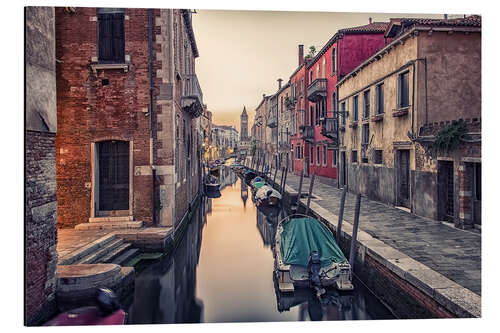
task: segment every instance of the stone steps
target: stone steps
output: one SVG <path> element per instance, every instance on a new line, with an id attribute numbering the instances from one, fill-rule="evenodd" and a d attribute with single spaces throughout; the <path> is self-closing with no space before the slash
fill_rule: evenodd
<path id="1" fill-rule="evenodd" d="M 102 259 L 106 256 L 111 252 L 115 251 L 118 248 L 122 246 L 124 242 L 121 238 L 118 238 L 111 242 L 110 242 L 98 250 L 81 259 L 74 263 L 77 264 L 91 264 L 104 262 Z"/>
<path id="2" fill-rule="evenodd" d="M 137 229 L 143 227 L 143 221 L 104 221 L 102 222 L 96 222 L 82 223 L 75 226 L 75 230 L 91 230 L 102 229 L 106 230 L 127 229 Z"/>
<path id="3" fill-rule="evenodd" d="M 106 217 L 93 217 L 89 218 L 89 223 L 108 222 L 124 222 L 133 221 L 133 216 L 110 216 Z"/>
<path id="4" fill-rule="evenodd" d="M 122 265 L 126 264 L 129 261 L 140 253 L 140 250 L 136 248 L 131 248 L 133 249 L 129 249 L 114 259 L 112 261 L 113 264 Z"/>
<path id="5" fill-rule="evenodd" d="M 59 265 L 71 265 L 96 251 L 100 248 L 105 247 L 109 243 L 114 241 L 119 238 L 114 234 L 110 233 L 68 254 L 59 260 Z"/>
<path id="6" fill-rule="evenodd" d="M 120 245 L 112 251 L 111 251 L 106 255 L 100 259 L 100 262 L 105 263 L 112 263 L 113 260 L 128 250 L 132 247 L 132 244 L 128 243 L 123 243 Z"/>

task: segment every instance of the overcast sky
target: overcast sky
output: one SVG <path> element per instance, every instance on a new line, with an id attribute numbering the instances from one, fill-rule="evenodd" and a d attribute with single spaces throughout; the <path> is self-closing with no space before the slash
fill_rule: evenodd
<path id="1" fill-rule="evenodd" d="M 199 10 L 193 16 L 193 25 L 200 56 L 196 61 L 196 71 L 203 91 L 204 101 L 213 115 L 213 122 L 217 124 L 234 125 L 239 131 L 239 117 L 245 104 L 250 119 L 249 124 L 251 125 L 255 110 L 265 92 L 266 95 L 276 92 L 278 84 L 277 79 L 282 78 L 286 83 L 298 64 L 298 44 L 304 44 L 304 54 L 308 52 L 309 46 L 314 45 L 318 51 L 339 29 L 368 24 L 370 16 L 374 21 L 387 21 L 392 17 L 440 17 L 444 15 L 414 14 L 351 13 L 270 11 L 245 11 Z"/>

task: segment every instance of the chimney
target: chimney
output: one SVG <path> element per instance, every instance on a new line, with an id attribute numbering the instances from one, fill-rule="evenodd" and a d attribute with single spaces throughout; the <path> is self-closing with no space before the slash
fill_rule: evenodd
<path id="1" fill-rule="evenodd" d="M 298 56 L 299 66 L 303 64 L 304 60 L 304 45 L 300 44 L 299 46 L 298 44 Z"/>
<path id="2" fill-rule="evenodd" d="M 369 24 L 372 24 L 372 17 L 369 17 Z"/>
<path id="3" fill-rule="evenodd" d="M 280 78 L 276 81 L 278 81 L 278 90 L 280 90 L 282 86 L 282 81 L 284 81 Z"/>

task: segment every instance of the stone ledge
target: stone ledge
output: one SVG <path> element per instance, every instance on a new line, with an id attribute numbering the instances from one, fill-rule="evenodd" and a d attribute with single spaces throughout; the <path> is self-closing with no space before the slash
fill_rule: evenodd
<path id="1" fill-rule="evenodd" d="M 395 249 L 365 232 L 360 228 L 358 231 L 358 254 L 361 254 L 363 261 L 365 255 L 368 255 L 381 264 L 389 269 L 391 272 L 400 277 L 426 294 L 440 304 L 457 317 L 481 317 L 481 297 L 468 289 L 458 284 L 423 264 L 411 258 L 402 252 Z M 336 230 L 338 217 L 334 214 L 329 212 L 317 203 L 311 201 L 309 209 L 323 221 L 325 221 Z M 343 219 L 342 226 L 342 238 L 351 240 L 353 225 Z M 286 185 L 285 190 L 290 193 L 294 191 L 292 188 Z M 307 202 L 307 198 L 299 200 L 304 207 Z M 333 219 L 336 222 L 331 222 L 323 217 L 323 215 Z"/>

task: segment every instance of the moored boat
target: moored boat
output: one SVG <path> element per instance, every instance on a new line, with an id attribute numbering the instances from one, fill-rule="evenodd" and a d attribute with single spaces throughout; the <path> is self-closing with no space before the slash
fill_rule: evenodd
<path id="1" fill-rule="evenodd" d="M 353 286 L 351 282 L 352 274 L 350 264 L 335 241 L 332 232 L 318 220 L 310 216 L 295 214 L 285 218 L 278 223 L 277 232 L 275 239 L 275 272 L 278 278 L 280 291 L 293 292 L 295 288 L 307 287 L 314 288 L 319 292 L 323 292 L 325 287 L 335 286 L 339 290 L 352 290 Z"/>
<path id="2" fill-rule="evenodd" d="M 45 323 L 43 326 L 69 326 L 92 325 L 123 325 L 126 323 L 127 313 L 121 309 L 116 296 L 110 289 L 104 288 L 98 288 L 96 296 L 96 302 L 97 306 L 87 306 L 78 308 L 62 313 Z"/>

